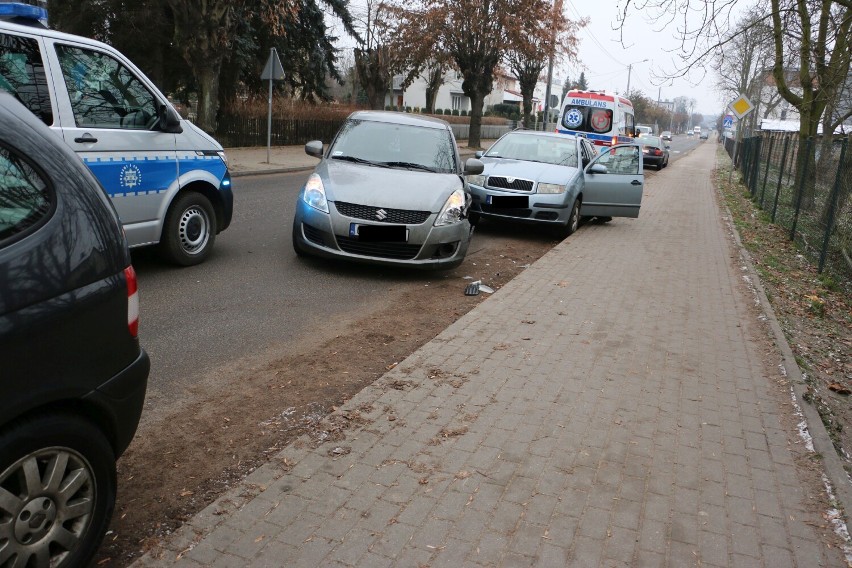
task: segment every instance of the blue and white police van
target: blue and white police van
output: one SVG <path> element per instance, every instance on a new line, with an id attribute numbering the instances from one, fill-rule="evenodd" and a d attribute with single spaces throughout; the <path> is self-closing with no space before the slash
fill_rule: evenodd
<path id="1" fill-rule="evenodd" d="M 122 221 L 130 247 L 158 245 L 165 258 L 179 265 L 195 265 L 209 257 L 217 234 L 227 228 L 232 218 L 233 198 L 226 155 L 219 143 L 192 123 L 181 118 L 169 101 L 134 64 L 109 45 L 87 38 L 52 31 L 46 28 L 47 12 L 41 0 L 17 1 L 0 0 L 0 89 L 9 91 L 58 135 L 80 156 L 110 195 Z"/>

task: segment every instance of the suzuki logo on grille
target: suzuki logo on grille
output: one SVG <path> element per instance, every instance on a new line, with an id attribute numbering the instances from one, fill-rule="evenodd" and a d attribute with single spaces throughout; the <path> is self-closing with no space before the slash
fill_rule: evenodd
<path id="1" fill-rule="evenodd" d="M 380 209 L 376 211 L 376 218 L 381 221 L 385 220 L 387 217 L 387 213 L 384 209 Z"/>
<path id="2" fill-rule="evenodd" d="M 515 182 L 516 180 L 515 178 L 511 177 L 507 177 L 506 179 L 507 183 L 511 184 Z"/>

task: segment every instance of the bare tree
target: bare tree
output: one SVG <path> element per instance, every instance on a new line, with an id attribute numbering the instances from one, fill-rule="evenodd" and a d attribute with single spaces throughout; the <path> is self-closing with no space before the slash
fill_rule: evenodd
<path id="1" fill-rule="evenodd" d="M 508 29 L 510 48 L 505 55 L 505 61 L 519 84 L 522 98 L 523 119 L 525 126 L 529 127 L 531 123 L 532 100 L 535 88 L 549 59 L 553 57 L 555 62 L 566 59 L 576 62 L 578 42 L 577 32 L 588 20 L 570 21 L 564 12 L 562 0 L 557 0 L 552 6 L 549 0 L 530 1 L 525 11 L 525 16 L 519 25 Z"/>
<path id="2" fill-rule="evenodd" d="M 739 94 L 744 94 L 755 103 L 765 119 L 782 100 L 779 91 L 774 87 L 773 64 L 775 54 L 771 23 L 766 8 L 757 5 L 745 15 L 730 33 L 731 38 L 724 48 L 718 50 L 711 64 L 718 75 L 717 87 L 724 95 L 727 100 L 734 100 Z"/>
<path id="3" fill-rule="evenodd" d="M 852 24 L 852 0 L 770 0 L 767 18 L 755 20 L 754 25 L 766 22 L 771 28 L 774 49 L 772 75 L 780 95 L 798 110 L 800 117 L 800 138 L 815 136 L 827 105 L 837 98 L 850 69 L 850 28 Z M 619 27 L 623 31 L 627 19 L 642 14 L 660 30 L 672 24 L 676 26 L 676 36 L 681 42 L 680 65 L 668 75 L 684 76 L 695 70 L 701 70 L 717 52 L 753 28 L 745 25 L 738 30 L 732 22 L 732 12 L 737 0 L 624 0 L 620 7 Z M 797 72 L 792 78 L 787 64 L 796 67 Z"/>

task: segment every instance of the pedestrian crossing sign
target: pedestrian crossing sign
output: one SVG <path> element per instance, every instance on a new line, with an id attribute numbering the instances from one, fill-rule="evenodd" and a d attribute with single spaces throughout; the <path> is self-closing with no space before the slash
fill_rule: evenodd
<path id="1" fill-rule="evenodd" d="M 729 106 L 734 113 L 738 119 L 742 119 L 746 115 L 753 110 L 754 106 L 750 101 L 745 95 L 741 95 L 732 102 L 731 102 Z"/>

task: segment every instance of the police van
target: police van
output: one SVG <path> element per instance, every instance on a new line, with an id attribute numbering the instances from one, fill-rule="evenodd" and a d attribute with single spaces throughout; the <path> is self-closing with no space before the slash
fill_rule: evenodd
<path id="1" fill-rule="evenodd" d="M 79 155 L 109 194 L 119 214 L 130 246 L 158 245 L 165 258 L 184 267 L 202 262 L 210 255 L 217 234 L 229 226 L 234 206 L 227 158 L 220 144 L 192 123 L 181 118 L 169 101 L 136 66 L 111 46 L 86 38 L 46 29 L 47 13 L 43 0 L 15 1 L 0 0 L 0 90 L 7 90 L 52 129 Z"/>
<path id="2" fill-rule="evenodd" d="M 617 94 L 604 91 L 569 90 L 566 94 L 561 107 L 559 123 L 556 132 L 584 137 L 598 146 L 610 146 L 618 144 L 632 143 L 635 135 L 634 109 L 630 100 Z"/>

